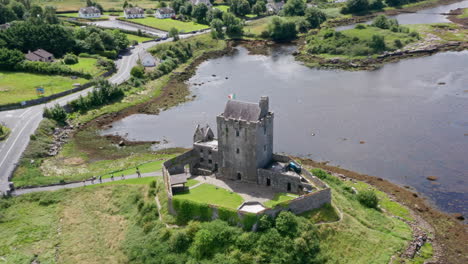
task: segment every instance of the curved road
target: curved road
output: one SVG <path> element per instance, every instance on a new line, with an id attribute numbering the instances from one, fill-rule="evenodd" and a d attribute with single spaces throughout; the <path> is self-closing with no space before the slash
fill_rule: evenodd
<path id="1" fill-rule="evenodd" d="M 29 142 L 30 136 L 34 133 L 42 119 L 43 108 L 46 106 L 52 106 L 56 104 L 64 105 L 80 96 L 86 94 L 94 88 L 89 88 L 84 90 L 52 101 L 44 104 L 38 105 L 23 109 L 13 110 L 0 112 L 0 121 L 4 123 L 11 129 L 11 133 L 5 141 L 0 142 L 0 195 L 9 191 L 9 182 L 16 165 Z M 143 43 L 135 47 L 135 49 L 131 50 L 120 59 L 116 61 L 117 69 L 117 73 L 112 76 L 108 79 L 110 83 L 118 84 L 122 83 L 130 78 L 130 71 L 132 67 L 136 65 L 139 52 L 161 43 L 172 41 L 172 39 L 168 39 L 164 41 Z M 187 38 L 201 33 L 197 33 L 180 36 L 182 38 Z"/>

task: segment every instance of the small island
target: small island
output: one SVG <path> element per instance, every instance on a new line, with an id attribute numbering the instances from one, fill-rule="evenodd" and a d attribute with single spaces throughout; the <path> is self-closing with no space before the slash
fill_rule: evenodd
<path id="1" fill-rule="evenodd" d="M 441 51 L 466 49 L 468 42 L 468 30 L 459 25 L 450 23 L 399 25 L 397 20 L 388 18 L 383 15 L 378 15 L 370 25 L 358 24 L 352 29 L 338 31 L 329 28 L 325 28 L 311 32 L 305 36 L 296 58 L 311 67 L 339 68 L 349 70 L 375 70 L 385 63 L 392 62 L 405 58 L 429 55 Z"/>

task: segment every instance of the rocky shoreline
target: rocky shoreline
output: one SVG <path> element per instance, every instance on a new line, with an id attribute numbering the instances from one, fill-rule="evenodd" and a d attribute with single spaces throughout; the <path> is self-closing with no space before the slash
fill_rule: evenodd
<path id="1" fill-rule="evenodd" d="M 468 17 L 464 18 L 459 18 L 458 16 L 463 14 L 464 9 L 462 8 L 458 8 L 454 10 L 451 10 L 449 14 L 448 15 L 448 19 L 452 22 L 461 25 L 463 28 L 468 29 Z"/>

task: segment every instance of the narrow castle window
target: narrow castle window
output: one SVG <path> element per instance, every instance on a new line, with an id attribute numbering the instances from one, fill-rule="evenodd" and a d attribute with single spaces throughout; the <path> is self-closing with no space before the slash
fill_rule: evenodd
<path id="1" fill-rule="evenodd" d="M 208 154 L 212 154 L 212 151 L 210 150 L 209 149 Z"/>
<path id="2" fill-rule="evenodd" d="M 204 158 L 200 158 L 200 161 L 201 163 L 204 162 Z"/>
<path id="3" fill-rule="evenodd" d="M 239 130 L 236 130 L 236 136 L 239 137 Z"/>
<path id="4" fill-rule="evenodd" d="M 287 191 L 291 191 L 291 183 L 287 183 Z"/>
<path id="5" fill-rule="evenodd" d="M 212 160 L 210 158 L 208 161 L 209 164 L 212 164 Z"/>
<path id="6" fill-rule="evenodd" d="M 242 179 L 241 173 L 238 172 L 237 175 L 237 179 L 240 180 L 241 180 L 241 177 Z"/>
<path id="7" fill-rule="evenodd" d="M 266 124 L 264 127 L 264 135 L 266 135 Z"/>
<path id="8" fill-rule="evenodd" d="M 266 152 L 267 147 L 266 146 L 265 144 L 263 150 L 264 148 L 264 152 Z"/>
<path id="9" fill-rule="evenodd" d="M 203 149 L 200 149 L 200 153 L 203 153 Z"/>
<path id="10" fill-rule="evenodd" d="M 236 150 L 237 155 L 238 154 L 240 153 L 240 149 L 238 147 Z"/>

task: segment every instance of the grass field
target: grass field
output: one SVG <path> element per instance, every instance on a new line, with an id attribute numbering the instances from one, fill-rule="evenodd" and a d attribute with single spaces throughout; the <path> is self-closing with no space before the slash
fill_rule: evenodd
<path id="1" fill-rule="evenodd" d="M 32 263 L 34 259 L 41 263 L 127 263 L 128 259 L 123 252 L 122 245 L 129 222 L 128 215 L 136 210 L 130 199 L 144 192 L 146 185 L 116 185 L 114 186 L 101 186 L 94 188 L 80 188 L 69 190 L 28 194 L 18 197 L 0 200 L 0 255 L 3 263 Z"/>
<path id="2" fill-rule="evenodd" d="M 339 220 L 340 218 L 335 208 L 330 204 L 326 204 L 320 208 L 309 211 L 302 214 L 300 215 L 310 220 L 315 223 L 326 223 L 335 222 Z"/>
<path id="3" fill-rule="evenodd" d="M 155 28 L 165 31 L 169 31 L 171 28 L 175 28 L 182 32 L 189 32 L 209 28 L 208 25 L 199 24 L 194 22 L 184 22 L 176 20 L 170 19 L 158 19 L 154 17 L 147 17 L 139 19 L 125 19 L 125 20 L 136 23 Z"/>
<path id="4" fill-rule="evenodd" d="M 16 103 L 27 100 L 35 99 L 39 98 L 36 92 L 36 87 L 42 87 L 45 89 L 44 96 L 47 96 L 73 88 L 73 84 L 76 83 L 85 84 L 87 80 L 80 78 L 74 80 L 69 77 L 44 75 L 40 74 L 26 73 L 16 72 L 0 71 L 0 104 Z"/>
<path id="5" fill-rule="evenodd" d="M 143 41 L 147 41 L 152 39 L 153 38 L 144 37 L 131 34 L 125 34 L 130 41 L 133 41 L 134 40 L 138 42 L 138 43 L 142 43 Z"/>
<path id="6" fill-rule="evenodd" d="M 464 8 L 463 11 L 463 13 L 462 14 L 457 16 L 457 18 L 468 18 L 468 8 Z"/>
<path id="7" fill-rule="evenodd" d="M 180 194 L 174 195 L 174 199 L 185 199 L 201 203 L 204 203 L 224 207 L 232 209 L 235 209 L 242 204 L 243 198 L 239 195 L 237 193 L 231 192 L 225 189 L 216 187 L 216 186 L 209 184 L 203 184 L 193 189 L 189 190 L 189 192 Z"/>
<path id="8" fill-rule="evenodd" d="M 186 187 L 190 187 L 195 185 L 199 183 L 199 181 L 192 179 L 188 179 L 186 185 Z"/>
<path id="9" fill-rule="evenodd" d="M 251 33 L 256 35 L 260 35 L 263 31 L 267 30 L 268 24 L 271 20 L 273 16 L 268 16 L 270 17 L 266 17 L 251 21 L 245 25 L 244 30 L 247 33 Z M 290 21 L 295 21 L 300 17 L 280 17 L 283 19 Z M 247 15 L 248 18 L 251 15 Z"/>
<path id="10" fill-rule="evenodd" d="M 390 199 L 383 193 L 376 193 L 381 200 L 380 205 L 384 212 L 364 207 L 356 199 L 356 195 L 349 192 L 345 186 L 349 186 L 347 182 L 343 182 L 333 176 L 324 180 L 332 189 L 332 197 L 333 205 L 343 212 L 343 217 L 341 221 L 325 225 L 319 225 L 319 235 L 323 252 L 328 258 L 328 263 L 342 263 L 343 258 L 348 263 L 389 263 L 391 256 L 403 249 L 412 238 L 410 227 L 402 221 L 392 216 L 391 212 L 405 212 L 406 208 L 401 205 L 394 203 L 390 207 L 388 202 L 383 202 L 382 199 Z M 372 188 L 371 186 L 361 182 L 354 185 L 358 189 L 363 189 Z"/>
<path id="11" fill-rule="evenodd" d="M 286 193 L 277 193 L 273 199 L 268 201 L 264 203 L 264 205 L 270 208 L 274 208 L 276 205 L 286 201 L 292 200 L 298 197 L 298 195 Z"/>
<path id="12" fill-rule="evenodd" d="M 216 8 L 224 12 L 228 12 L 229 6 L 227 5 L 218 5 L 213 7 Z"/>
<path id="13" fill-rule="evenodd" d="M 139 170 L 141 173 L 160 172 L 161 172 L 163 162 L 167 159 L 161 159 L 163 160 L 154 161 L 145 163 L 138 165 Z M 124 170 L 116 171 L 113 173 L 115 178 L 116 177 L 120 177 L 122 174 L 126 176 L 129 175 L 136 174 L 136 166 L 131 167 L 133 168 L 129 168 Z M 109 178 L 111 177 L 111 173 L 110 173 L 103 175 L 103 178 Z M 170 159 L 170 156 L 166 157 Z"/>
<path id="14" fill-rule="evenodd" d="M 101 15 L 101 17 L 95 18 L 83 18 L 79 17 L 78 11 L 73 13 L 64 13 L 58 14 L 56 15 L 60 17 L 79 18 L 85 20 L 104 20 L 109 19 L 109 16 L 105 15 Z"/>
<path id="15" fill-rule="evenodd" d="M 74 70 L 79 71 L 86 72 L 84 73 L 89 73 L 94 76 L 101 74 L 106 71 L 100 69 L 97 65 L 97 59 L 93 58 L 89 58 L 79 57 L 78 60 L 79 60 L 77 64 L 70 65 L 66 65 L 69 67 Z"/>

